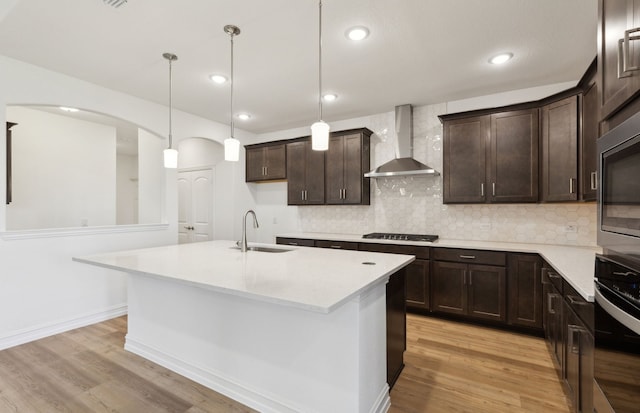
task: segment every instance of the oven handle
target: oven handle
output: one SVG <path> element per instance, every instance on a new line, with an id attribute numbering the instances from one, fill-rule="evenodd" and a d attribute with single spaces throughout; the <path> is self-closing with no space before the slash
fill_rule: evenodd
<path id="1" fill-rule="evenodd" d="M 640 334 L 640 320 L 639 320 L 625 312 L 603 296 L 599 289 L 599 287 L 596 283 L 595 290 L 595 301 L 610 315 L 615 319 L 631 330 L 637 334 Z"/>

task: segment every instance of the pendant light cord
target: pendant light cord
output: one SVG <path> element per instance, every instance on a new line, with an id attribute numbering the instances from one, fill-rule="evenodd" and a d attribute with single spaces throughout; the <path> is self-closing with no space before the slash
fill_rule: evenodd
<path id="1" fill-rule="evenodd" d="M 319 0 L 319 35 L 318 40 L 319 60 L 318 58 L 319 64 L 319 77 L 318 81 L 319 87 L 319 119 L 321 122 L 323 117 L 322 108 L 322 0 Z"/>
<path id="2" fill-rule="evenodd" d="M 170 108 L 169 113 L 169 132 L 168 136 L 169 140 L 169 147 L 167 148 L 171 149 L 172 147 L 172 63 L 173 59 L 169 57 L 169 104 Z"/>
<path id="3" fill-rule="evenodd" d="M 234 138 L 234 128 L 233 105 L 233 100 L 234 78 L 234 32 L 230 33 L 231 52 L 230 54 L 231 58 L 230 73 L 230 92 L 231 90 L 230 97 L 230 132 L 231 138 Z"/>

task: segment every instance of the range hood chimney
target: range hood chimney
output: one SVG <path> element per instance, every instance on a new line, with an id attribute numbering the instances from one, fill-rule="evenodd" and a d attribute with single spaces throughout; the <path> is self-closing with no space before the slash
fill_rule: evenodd
<path id="1" fill-rule="evenodd" d="M 364 177 L 373 178 L 412 175 L 432 175 L 437 176 L 441 174 L 432 168 L 414 159 L 413 158 L 413 125 L 412 106 L 409 104 L 395 106 L 395 128 L 397 136 L 396 158 L 380 166 L 369 172 L 364 174 Z"/>

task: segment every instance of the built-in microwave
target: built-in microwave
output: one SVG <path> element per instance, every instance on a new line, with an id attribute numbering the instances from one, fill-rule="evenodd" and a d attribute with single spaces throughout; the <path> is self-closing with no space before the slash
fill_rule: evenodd
<path id="1" fill-rule="evenodd" d="M 608 255 L 621 255 L 630 260 L 640 262 L 640 112 L 604 135 L 598 140 L 599 178 L 600 176 L 598 211 L 598 230 L 597 237 L 598 243 Z"/>

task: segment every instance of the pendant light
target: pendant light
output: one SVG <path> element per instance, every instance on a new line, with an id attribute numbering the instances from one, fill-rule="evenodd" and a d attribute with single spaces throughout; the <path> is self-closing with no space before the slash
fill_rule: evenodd
<path id="1" fill-rule="evenodd" d="M 178 151 L 172 148 L 172 62 L 177 60 L 178 58 L 175 54 L 169 53 L 163 53 L 163 57 L 169 61 L 169 121 L 168 148 L 163 151 L 164 163 L 164 167 L 173 169 L 177 168 L 178 158 Z"/>
<path id="2" fill-rule="evenodd" d="M 234 36 L 239 35 L 240 33 L 240 29 L 233 25 L 224 25 L 224 31 L 230 36 L 231 52 L 230 87 L 230 137 L 224 140 L 225 160 L 228 161 L 239 161 L 239 152 L 240 142 L 234 136 L 234 126 L 233 103 L 234 74 L 233 69 L 233 58 Z"/>
<path id="3" fill-rule="evenodd" d="M 319 64 L 318 72 L 319 88 L 318 98 L 319 110 L 319 120 L 311 125 L 312 137 L 312 149 L 320 151 L 328 150 L 329 134 L 330 126 L 322 120 L 322 0 L 319 0 L 319 40 L 318 44 L 319 58 L 318 60 Z"/>

